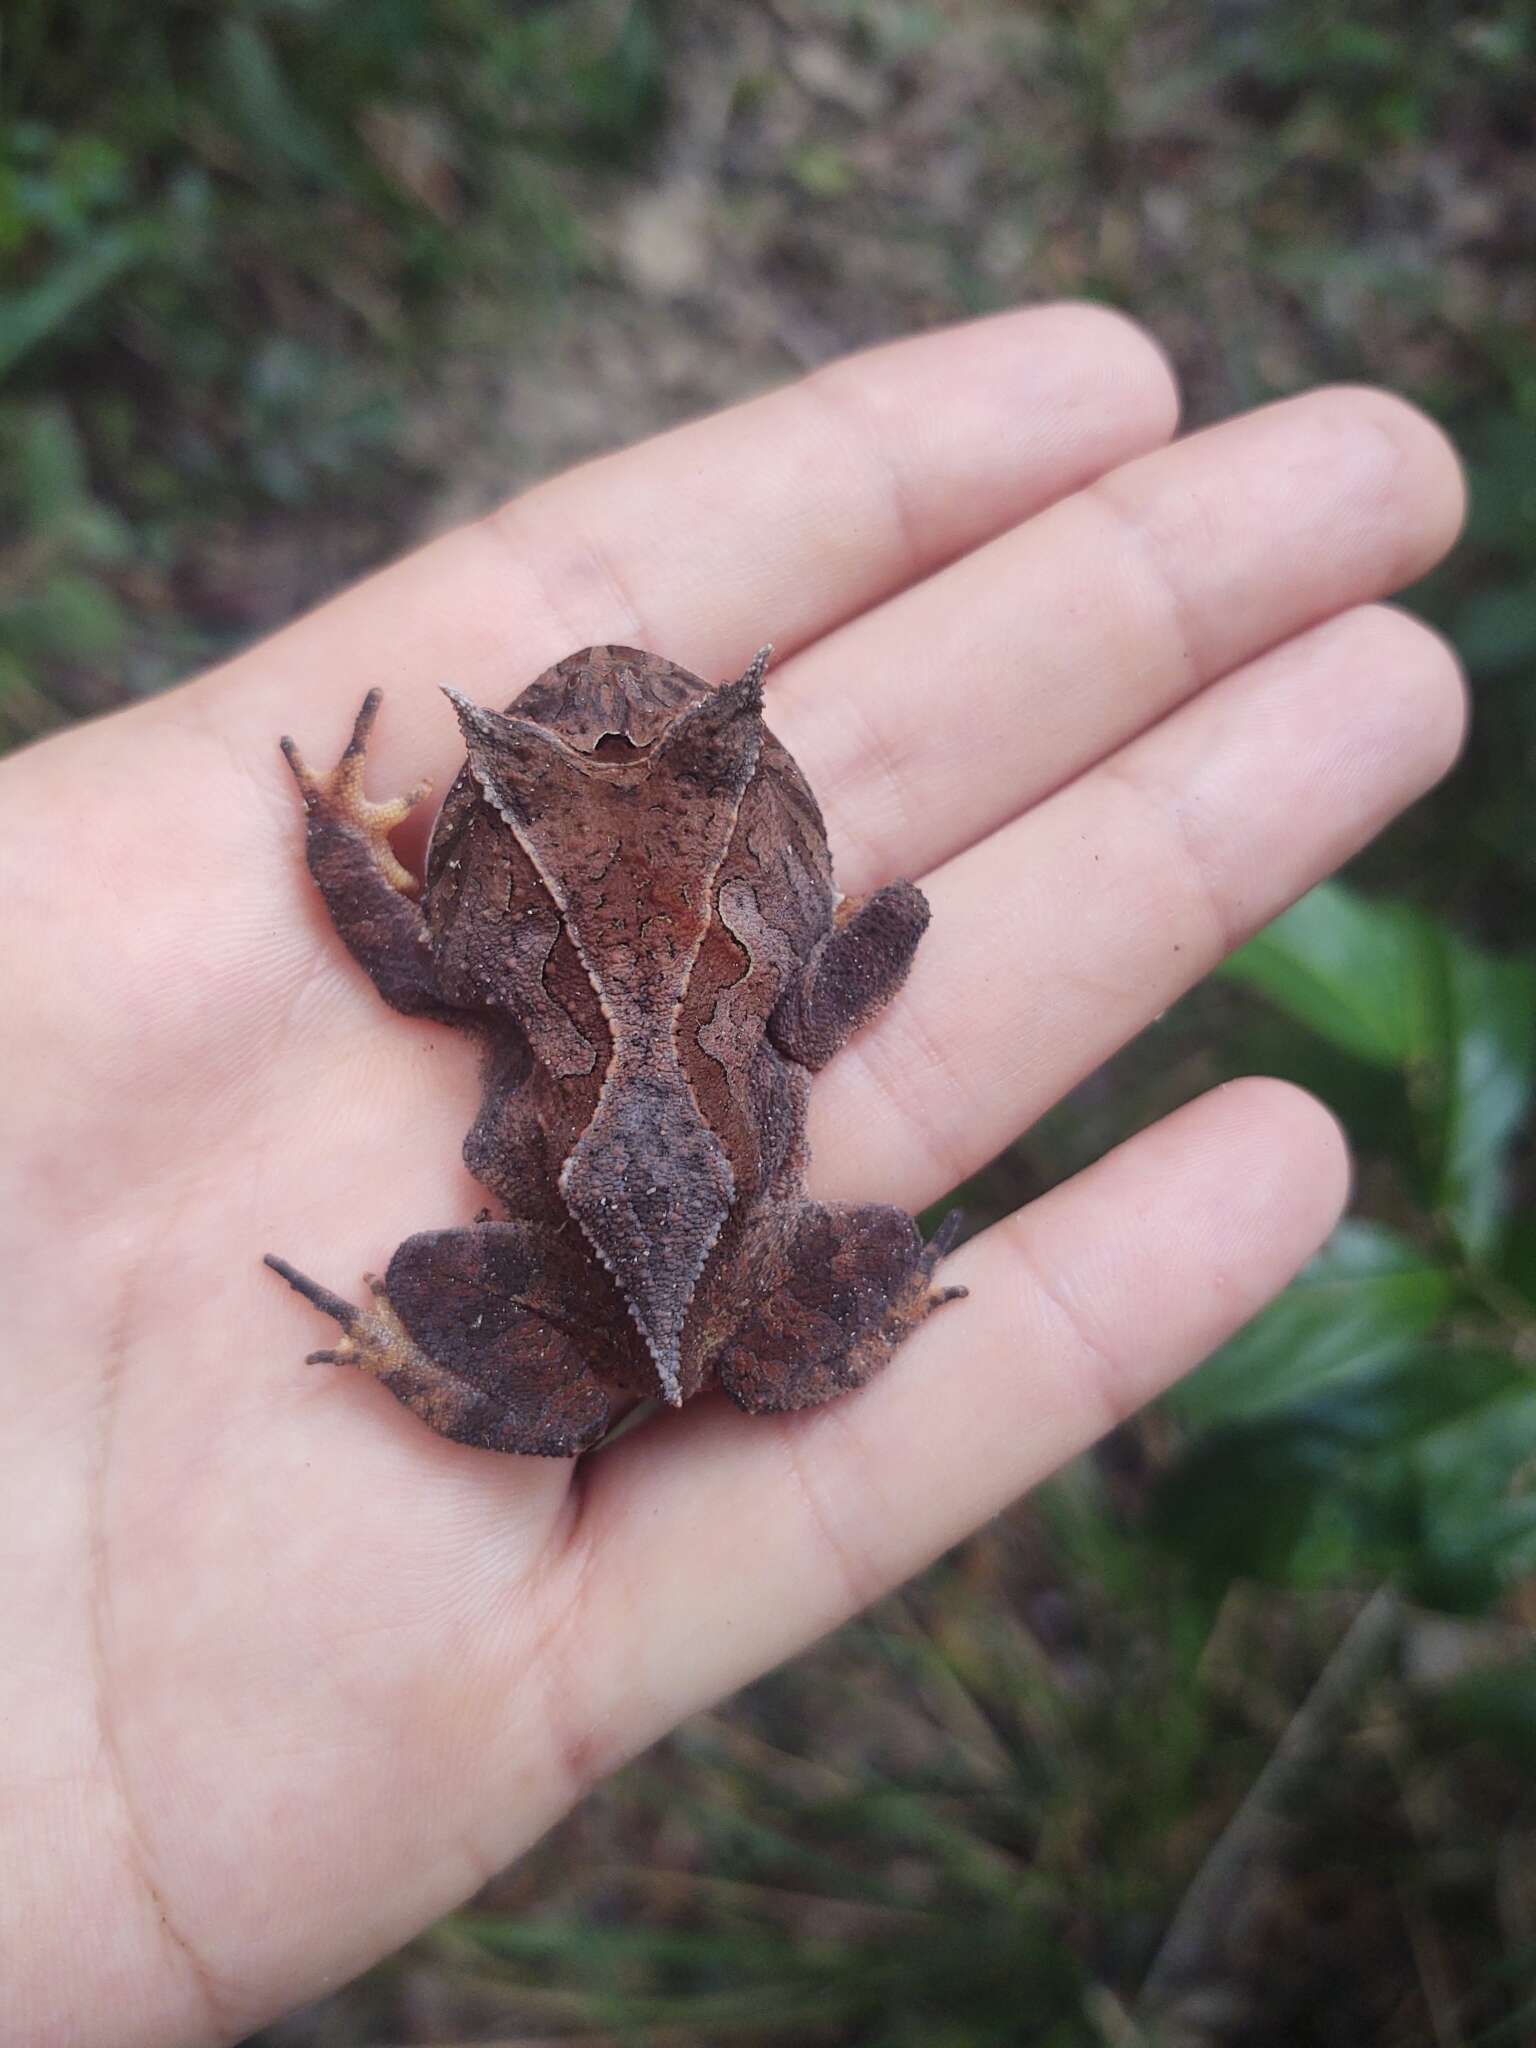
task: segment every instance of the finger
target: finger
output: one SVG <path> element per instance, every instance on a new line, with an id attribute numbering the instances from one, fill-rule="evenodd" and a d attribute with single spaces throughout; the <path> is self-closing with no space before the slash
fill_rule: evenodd
<path id="1" fill-rule="evenodd" d="M 1232 667 L 1338 610 L 1389 594 L 1431 566 L 1451 544 L 1463 513 L 1462 477 L 1450 445 L 1424 416 L 1383 392 L 1341 389 L 1316 392 L 1221 425 L 1132 462 L 815 644 L 779 674 L 769 720 L 805 768 L 828 816 L 841 885 L 853 893 L 947 859 L 1114 749 Z"/>
<path id="2" fill-rule="evenodd" d="M 781 390 L 565 474 L 382 572 L 207 680 L 222 719 L 260 743 L 310 695 L 331 715 L 311 741 L 317 753 L 350 717 L 361 689 L 375 683 L 395 695 L 379 756 L 385 771 L 447 766 L 458 736 L 428 692 L 447 680 L 479 700 L 501 704 L 551 662 L 586 644 L 614 641 L 651 647 L 709 677 L 738 672 L 765 639 L 783 654 L 1173 432 L 1177 404 L 1164 358 L 1133 324 L 1099 309 L 1068 305 L 1005 314 L 840 360 Z"/>
<path id="3" fill-rule="evenodd" d="M 783 1418 L 748 1417 L 710 1401 L 601 1455 L 587 1468 L 585 1506 L 549 1595 L 556 1604 L 581 1595 L 561 1633 L 559 1711 L 580 1736 L 583 1770 L 610 1768 L 673 1722 L 793 1652 L 929 1561 L 1189 1368 L 1275 1294 L 1329 1232 L 1346 1196 L 1347 1164 L 1336 1124 L 1312 1099 L 1278 1082 L 1234 1083 L 1185 1108 L 968 1246 L 945 1269 L 971 1288 L 970 1298 L 933 1316 L 873 1385 L 826 1407 Z"/>
<path id="4" fill-rule="evenodd" d="M 924 881 L 934 913 L 907 984 L 882 1016 L 834 1062 L 813 1092 L 811 1135 L 818 1195 L 881 1194 L 917 1208 L 956 1185 L 1192 985 L 1242 940 L 1342 862 L 1451 766 L 1464 728 L 1465 698 L 1455 657 L 1435 635 L 1396 610 L 1371 606 L 1317 628 L 1232 675 L 1047 801 Z"/>

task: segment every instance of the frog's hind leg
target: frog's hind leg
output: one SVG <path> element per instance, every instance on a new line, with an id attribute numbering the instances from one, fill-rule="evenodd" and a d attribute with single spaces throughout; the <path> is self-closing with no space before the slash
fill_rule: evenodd
<path id="1" fill-rule="evenodd" d="M 909 1332 L 937 1308 L 966 1294 L 964 1287 L 933 1287 L 933 1270 L 952 1245 L 960 1220 L 958 1212 L 948 1217 L 925 1247 L 911 1218 L 897 1208 L 797 1202 L 766 1210 L 748 1254 L 762 1292 L 719 1356 L 720 1385 L 740 1407 L 753 1412 L 783 1412 L 816 1405 L 860 1385 L 880 1370 Z"/>
<path id="2" fill-rule="evenodd" d="M 407 1240 L 395 1254 L 383 1281 L 369 1280 L 373 1304 L 360 1310 L 272 1255 L 265 1261 L 298 1292 L 341 1325 L 343 1336 L 335 1346 L 309 1354 L 312 1360 L 353 1365 L 379 1378 L 404 1405 L 444 1436 L 479 1447 L 546 1456 L 574 1456 L 600 1439 L 608 1427 L 611 1398 L 592 1367 L 602 1347 L 552 1318 L 549 1281 L 565 1264 L 538 1225 L 487 1223 L 468 1229 L 424 1233 Z"/>

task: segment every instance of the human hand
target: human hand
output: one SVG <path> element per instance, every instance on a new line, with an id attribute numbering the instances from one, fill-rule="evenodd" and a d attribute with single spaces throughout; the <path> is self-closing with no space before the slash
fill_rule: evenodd
<path id="1" fill-rule="evenodd" d="M 1060 307 L 1004 316 L 840 362 L 797 386 L 574 472 L 411 557 L 193 686 L 40 746 L 0 767 L 9 992 L 1 1025 L 9 1396 L 0 1428 L 1 1953 L 14 2040 L 127 2047 L 225 2039 L 360 1969 L 477 1887 L 616 1764 L 907 1576 L 1197 1361 L 1284 1283 L 1337 1217 L 1347 1170 L 1332 1120 L 1296 1090 L 1260 1080 L 1218 1089 L 966 1246 L 944 1269 L 972 1298 L 924 1325 L 875 1384 L 825 1408 L 769 1419 L 705 1398 L 576 1465 L 471 1451 L 434 1436 L 361 1375 L 304 1366 L 315 1319 L 259 1262 L 276 1245 L 340 1282 L 379 1266 L 411 1231 L 468 1218 L 482 1198 L 456 1159 L 476 1103 L 474 1051 L 452 1032 L 391 1016 L 337 941 L 306 873 L 280 731 L 333 759 L 365 686 L 387 691 L 369 773 L 379 794 L 452 772 L 459 743 L 438 682 L 495 705 L 577 645 L 628 641 L 721 677 L 774 639 L 767 716 L 821 797 L 844 890 L 919 878 L 934 914 L 906 988 L 816 1083 L 811 1193 L 924 1206 L 968 1175 L 1253 930 L 1357 848 L 1449 766 L 1463 721 L 1455 661 L 1424 628 L 1371 602 L 1421 573 L 1449 546 L 1462 509 L 1455 459 L 1424 419 L 1380 393 L 1330 390 L 1283 403 L 1169 447 L 1175 400 L 1156 350 L 1114 315 Z"/>

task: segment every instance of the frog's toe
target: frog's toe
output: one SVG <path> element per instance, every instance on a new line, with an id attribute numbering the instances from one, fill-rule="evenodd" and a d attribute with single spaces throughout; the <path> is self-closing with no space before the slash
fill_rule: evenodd
<path id="1" fill-rule="evenodd" d="M 963 1211 L 957 1208 L 947 1213 L 925 1246 L 920 1263 L 924 1278 L 930 1279 L 938 1265 L 954 1247 L 963 1224 Z M 969 1291 L 964 1285 L 953 1284 L 932 1289 L 918 1306 L 916 1320 L 951 1301 L 967 1298 Z"/>
<path id="2" fill-rule="evenodd" d="M 264 1262 L 316 1308 L 340 1324 L 344 1334 L 334 1346 L 307 1353 L 305 1362 L 353 1365 L 384 1379 L 409 1365 L 415 1347 L 389 1305 L 382 1282 L 373 1274 L 364 1278 L 378 1305 L 372 1310 L 361 1310 L 275 1255 L 267 1255 Z"/>
<path id="3" fill-rule="evenodd" d="M 555 1261 L 528 1226 L 483 1224 L 476 1228 L 422 1234 L 405 1241 L 383 1281 L 367 1275 L 373 1305 L 361 1310 L 273 1255 L 265 1262 L 316 1308 L 339 1324 L 343 1334 L 334 1345 L 308 1354 L 310 1361 L 351 1366 L 378 1378 L 396 1398 L 440 1434 L 462 1443 L 507 1452 L 570 1458 L 598 1441 L 608 1428 L 611 1397 L 592 1370 L 596 1348 L 526 1298 L 537 1291 L 537 1273 Z"/>
<path id="4" fill-rule="evenodd" d="M 375 687 L 365 696 L 346 747 L 333 769 L 323 776 L 308 768 L 292 738 L 283 736 L 279 744 L 302 794 L 314 830 L 348 830 L 363 837 L 376 866 L 395 890 L 415 896 L 420 885 L 417 877 L 400 862 L 389 842 L 389 834 L 405 821 L 430 792 L 430 784 L 423 780 L 401 797 L 378 801 L 368 798 L 363 787 L 368 743 L 383 694 Z"/>
<path id="5" fill-rule="evenodd" d="M 929 1285 L 934 1268 L 952 1241 L 952 1225 L 943 1226 L 929 1245 L 921 1245 L 913 1219 L 894 1207 L 820 1204 L 807 1201 L 768 1208 L 759 1219 L 754 1247 L 758 1296 L 717 1361 L 720 1383 L 732 1400 L 750 1412 L 785 1412 L 817 1405 L 866 1382 L 883 1367 L 905 1336 L 935 1308 L 964 1294 L 963 1288 L 934 1289 Z"/>

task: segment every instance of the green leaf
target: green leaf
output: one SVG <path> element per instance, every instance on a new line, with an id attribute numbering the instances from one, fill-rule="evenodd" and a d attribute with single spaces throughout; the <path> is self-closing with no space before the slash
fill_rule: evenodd
<path id="1" fill-rule="evenodd" d="M 1457 1293 L 1457 1277 L 1382 1225 L 1346 1221 L 1290 1288 L 1168 1397 L 1181 1419 L 1196 1427 L 1273 1413 L 1376 1370 L 1426 1335 L 1447 1309 Z"/>
<path id="2" fill-rule="evenodd" d="M 1351 1447 L 1305 1417 L 1286 1414 L 1203 1432 L 1165 1476 L 1155 1492 L 1149 1526 L 1156 1537 L 1179 1552 L 1207 1590 L 1218 1595 L 1236 1577 L 1254 1577 L 1294 1587 L 1333 1583 L 1353 1575 L 1361 1547 L 1345 1478 Z"/>
<path id="3" fill-rule="evenodd" d="M 1370 904 L 1339 883 L 1326 883 L 1313 890 L 1234 955 L 1224 968 L 1228 976 L 1260 991 L 1296 1019 L 1354 1056 L 1382 1066 L 1401 1067 L 1413 1053 L 1418 916 L 1402 906 Z"/>
<path id="4" fill-rule="evenodd" d="M 1529 1385 L 1529 1371 L 1507 1352 L 1487 1345 L 1431 1341 L 1409 1347 L 1378 1370 L 1325 1390 L 1319 1399 L 1297 1413 L 1309 1429 L 1370 1450 L 1407 1445 Z"/>
<path id="5" fill-rule="evenodd" d="M 123 228 L 100 232 L 80 251 L 56 263 L 37 283 L 23 290 L 0 294 L 0 376 L 6 375 L 27 352 L 57 333 L 84 307 L 108 288 L 147 251 L 147 238 Z"/>
<path id="6" fill-rule="evenodd" d="M 235 19 L 224 22 L 217 46 L 217 68 L 226 106 L 258 168 L 276 160 L 323 189 L 339 189 L 347 182 L 343 167 L 325 132 L 296 95 L 267 40 L 250 21 Z"/>
<path id="7" fill-rule="evenodd" d="M 1532 1304 L 1536 1304 L 1536 1212 L 1528 1209 L 1515 1216 L 1506 1231 L 1499 1253 L 1497 1268 L 1498 1276 L 1514 1287 Z"/>
<path id="8" fill-rule="evenodd" d="M 1463 1740 L 1479 1740 L 1498 1748 L 1527 1773 L 1536 1772 L 1536 1657 L 1528 1657 L 1514 1664 L 1467 1671 L 1440 1690 L 1433 1699 L 1431 1711 Z"/>
<path id="9" fill-rule="evenodd" d="M 1526 1113 L 1536 1068 L 1536 961 L 1500 959 L 1469 944 L 1442 923 L 1402 905 L 1369 903 L 1340 883 L 1327 883 L 1310 893 L 1227 963 L 1229 976 L 1263 993 L 1287 1014 L 1359 1060 L 1401 1071 L 1409 1087 L 1417 1152 L 1426 1196 L 1469 1254 L 1486 1256 L 1496 1239 L 1504 1206 L 1504 1151 Z"/>
<path id="10" fill-rule="evenodd" d="M 62 569 L 46 579 L 37 590 L 11 604 L 5 618 L 5 637 L 11 648 L 24 657 L 40 660 L 49 658 L 87 665 L 106 661 L 118 652 L 126 632 L 125 618 L 115 596 L 96 578 Z"/>
<path id="11" fill-rule="evenodd" d="M 1463 437 L 1471 488 L 1466 543 L 1477 554 L 1492 553 L 1508 561 L 1530 563 L 1536 553 L 1536 507 L 1531 490 L 1531 479 L 1536 470 L 1536 423 L 1515 411 L 1493 406 Z M 1529 356 L 1528 340 L 1519 343 L 1522 361 Z"/>
<path id="12" fill-rule="evenodd" d="M 1510 1488 L 1528 1440 L 1522 1426 L 1510 1426 L 1532 1396 L 1529 1370 L 1506 1352 L 1432 1344 L 1413 1346 L 1372 1371 L 1331 1384 L 1313 1401 L 1204 1430 L 1189 1443 L 1158 1484 L 1149 1526 L 1179 1551 L 1207 1589 L 1218 1594 L 1237 1576 L 1253 1576 L 1295 1588 L 1368 1577 L 1396 1577 L 1432 1604 L 1461 1608 L 1484 1605 L 1503 1586 L 1529 1533 L 1528 1506 Z"/>
<path id="13" fill-rule="evenodd" d="M 1429 1603 L 1473 1612 L 1488 1607 L 1511 1584 L 1536 1568 L 1536 1490 L 1532 1484 L 1536 1445 L 1536 1388 L 1526 1384 L 1423 1436 L 1408 1452 L 1404 1473 L 1418 1500 L 1419 1539 L 1410 1562 L 1409 1587 L 1414 1596 Z"/>
<path id="14" fill-rule="evenodd" d="M 61 525 L 91 501 L 84 451 L 68 410 L 59 399 L 51 399 L 8 411 L 3 423 L 5 449 L 13 465 L 12 484 L 29 528 L 45 533 Z"/>
<path id="15" fill-rule="evenodd" d="M 1421 1118 L 1436 1128 L 1431 1150 L 1436 1168 L 1431 1198 L 1468 1253 L 1481 1257 L 1492 1251 L 1506 1204 L 1505 1167 L 1508 1144 L 1525 1118 L 1536 1068 L 1536 962 L 1526 959 L 1499 960 L 1441 932 L 1425 954 L 1426 1005 L 1422 1031 L 1425 1067 Z"/>
<path id="16" fill-rule="evenodd" d="M 1536 577 L 1523 582 L 1500 584 L 1475 592 L 1457 612 L 1452 629 L 1456 645 L 1465 663 L 1475 676 L 1493 678 L 1536 667 Z"/>
<path id="17" fill-rule="evenodd" d="M 1410 1176 L 1418 1172 L 1419 1162 L 1405 1072 L 1358 1058 L 1269 1004 L 1245 1003 L 1237 1031 L 1225 1031 L 1225 1053 L 1219 1071 L 1225 1079 L 1255 1072 L 1288 1080 L 1324 1100 L 1344 1123 L 1356 1153 L 1401 1163 Z M 1225 1021 L 1229 1009 L 1216 1013 Z"/>

